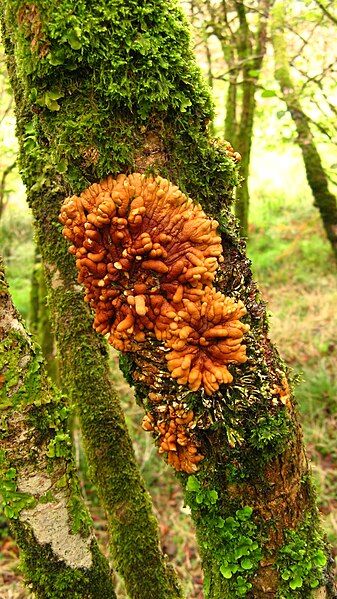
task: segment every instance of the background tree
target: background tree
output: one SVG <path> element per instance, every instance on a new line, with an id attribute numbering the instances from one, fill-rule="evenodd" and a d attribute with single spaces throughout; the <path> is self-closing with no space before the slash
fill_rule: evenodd
<path id="1" fill-rule="evenodd" d="M 0 185 L 0 220 L 8 200 L 8 179 L 16 164 L 15 157 L 15 152 L 10 151 L 8 146 L 4 152 L 4 140 L 0 138 L 0 143 L 2 147 L 0 168 L 1 172 Z M 0 126 L 2 125 L 11 111 L 13 103 L 13 98 L 8 88 L 8 82 L 5 70 L 5 58 L 2 48 L 0 51 L 0 95 L 2 99 L 2 102 L 0 110 Z"/>
<path id="2" fill-rule="evenodd" d="M 250 158 L 256 102 L 255 94 L 257 89 L 266 48 L 269 12 L 273 2 L 269 0 L 260 0 L 256 2 L 245 3 L 240 0 L 234 1 L 215 2 L 209 0 L 205 2 L 192 1 L 191 5 L 194 17 L 193 23 L 201 33 L 205 45 L 208 65 L 208 81 L 217 78 L 227 83 L 225 106 L 224 136 L 241 155 L 240 169 L 241 181 L 236 190 L 235 212 L 240 224 L 241 231 L 244 236 L 248 236 L 249 194 L 248 183 Z M 222 64 L 213 73 L 212 68 L 212 55 L 211 44 L 214 51 L 214 36 L 218 40 L 222 55 Z M 213 45 L 211 39 L 213 35 Z"/>
<path id="3" fill-rule="evenodd" d="M 329 183 L 328 176 L 325 170 L 310 127 L 310 120 L 303 110 L 299 96 L 299 92 L 290 74 L 289 59 L 287 52 L 287 42 L 285 34 L 288 3 L 277 0 L 272 11 L 272 36 L 275 60 L 275 77 L 280 85 L 285 103 L 295 124 L 298 136 L 296 140 L 301 149 L 308 182 L 313 195 L 315 204 L 320 213 L 325 230 L 335 256 L 337 256 L 337 198 L 329 189 Z"/>
<path id="4" fill-rule="evenodd" d="M 29 199 L 37 217 L 40 242 L 44 250 L 53 290 L 52 302 L 57 306 L 60 301 L 60 277 L 65 268 L 59 261 L 54 248 L 42 236 L 42 225 L 56 239 L 55 217 L 46 224 L 44 214 L 51 215 L 50 197 L 57 206 L 62 196 L 81 190 L 110 173 L 141 171 L 162 173 L 207 208 L 209 215 L 219 217 L 224 259 L 218 270 L 214 288 L 244 302 L 251 330 L 246 334 L 248 359 L 245 365 L 230 365 L 235 384 L 214 388 L 209 400 L 203 390 L 190 390 L 186 384 L 178 385 L 169 374 L 162 345 L 151 340 L 123 359 L 123 370 L 135 384 L 139 400 L 144 400 L 153 429 L 164 419 L 169 427 L 172 413 L 167 407 L 193 412 L 195 443 L 204 460 L 197 475 L 189 476 L 183 471 L 180 475 L 196 524 L 205 573 L 205 594 L 209 597 L 241 597 L 252 591 L 254 597 L 274 597 L 277 593 L 333 597 L 333 591 L 323 538 L 320 531 L 297 422 L 282 363 L 269 341 L 264 306 L 252 281 L 247 259 L 230 214 L 232 186 L 237 183 L 235 164 L 208 136 L 206 126 L 211 116 L 210 104 L 189 49 L 186 27 L 175 4 L 170 2 L 149 2 L 140 7 L 131 2 L 97 3 L 89 9 L 77 3 L 70 15 L 69 4 L 37 3 L 33 16 L 27 6 L 6 2 L 5 23 L 15 48 L 20 87 L 12 76 L 17 98 L 19 130 L 22 141 L 29 121 L 36 133 L 36 155 L 33 161 L 22 152 L 23 174 L 29 188 Z M 78 376 L 70 367 L 70 318 L 74 311 L 73 289 L 70 282 L 58 311 L 58 338 L 64 363 L 79 385 Z M 86 370 L 97 347 L 91 337 L 89 351 L 85 353 Z M 75 319 L 84 327 L 88 317 L 80 306 Z M 85 411 L 92 402 L 86 395 L 87 407 L 82 403 L 82 419 L 85 430 L 87 424 Z M 89 433 L 101 434 L 97 419 Z M 70 386 L 69 372 L 64 367 L 63 376 Z M 59 186 L 51 191 L 48 177 Z M 68 330 L 64 334 L 61 319 L 66 319 Z M 89 383 L 83 368 L 81 372 L 85 385 Z M 108 33 L 99 37 L 96 32 L 102 29 Z M 20 27 L 12 28 L 16 18 Z"/>

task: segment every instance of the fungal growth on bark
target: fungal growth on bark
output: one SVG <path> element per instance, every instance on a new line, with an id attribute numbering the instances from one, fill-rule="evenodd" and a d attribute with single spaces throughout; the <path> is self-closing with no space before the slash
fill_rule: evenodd
<path id="1" fill-rule="evenodd" d="M 245 346 L 241 345 L 242 337 L 249 328 L 238 319 L 246 313 L 242 302 L 235 303 L 233 299 L 226 297 L 212 288 L 205 287 L 195 301 L 185 298 L 175 304 L 167 302 L 162 303 L 160 314 L 156 322 L 156 338 L 165 341 L 165 344 L 173 350 L 167 354 L 168 366 L 172 376 L 181 384 L 188 384 L 193 391 L 197 391 L 202 385 L 207 395 L 212 395 L 218 388 L 220 383 L 231 383 L 233 378 L 226 365 L 232 363 L 242 363 L 246 361 Z"/>
<path id="2" fill-rule="evenodd" d="M 159 446 L 159 453 L 167 453 L 169 463 L 178 471 L 184 471 L 188 473 L 192 473 L 198 470 L 198 463 L 202 460 L 204 456 L 198 453 L 198 448 L 193 436 L 193 429 L 195 426 L 195 417 L 193 411 L 184 408 L 178 404 L 174 406 L 169 405 L 163 414 L 159 412 L 157 421 L 152 413 L 147 413 L 143 419 L 142 426 L 144 430 L 153 432 L 158 435 L 157 443 Z"/>
<path id="3" fill-rule="evenodd" d="M 219 223 L 206 217 L 200 205 L 196 205 L 175 186 L 161 177 L 153 178 L 136 173 L 128 176 L 120 175 L 115 181 L 111 176 L 99 184 L 93 184 L 78 197 L 74 195 L 65 201 L 62 207 L 60 219 L 64 226 L 63 235 L 74 243 L 69 250 L 77 257 L 76 265 L 79 271 L 79 281 L 86 286 L 86 299 L 95 311 L 94 329 L 103 334 L 110 333 L 109 341 L 117 350 L 126 351 L 136 349 L 138 343 L 144 341 L 146 331 L 154 331 L 156 316 L 151 307 L 153 298 L 159 294 L 174 302 L 182 300 L 183 296 L 198 295 L 197 287 L 211 285 L 221 254 L 220 237 L 215 233 Z"/>
<path id="4" fill-rule="evenodd" d="M 62 205 L 60 220 L 64 226 L 63 235 L 73 243 L 68 250 L 75 255 L 79 282 L 85 286 L 86 292 L 85 298 L 95 312 L 94 327 L 100 333 L 109 335 L 109 341 L 118 351 L 131 352 L 140 350 L 144 342 L 154 343 L 165 352 L 168 370 L 179 385 L 187 385 L 193 392 L 202 388 L 207 395 L 212 395 L 222 383 L 229 384 L 234 379 L 228 369 L 229 364 L 246 362 L 246 356 L 242 338 L 248 327 L 239 320 L 246 312 L 244 305 L 216 291 L 213 284 L 217 268 L 223 260 L 220 236 L 217 234 L 218 222 L 206 216 L 200 205 L 195 203 L 166 179 L 135 173 L 127 176 L 123 174 L 114 179 L 110 176 L 99 183 L 94 183 L 80 195 L 67 198 Z M 175 468 L 193 472 L 202 457 L 198 456 L 196 446 L 182 436 L 179 412 L 170 406 L 165 422 L 148 418 L 143 426 L 159 434 L 161 451 L 168 451 L 168 460 Z"/>

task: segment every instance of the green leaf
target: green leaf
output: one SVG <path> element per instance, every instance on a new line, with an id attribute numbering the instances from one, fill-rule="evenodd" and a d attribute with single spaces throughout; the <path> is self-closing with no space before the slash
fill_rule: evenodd
<path id="1" fill-rule="evenodd" d="M 77 31 L 73 30 L 71 30 L 68 34 L 67 36 L 67 40 L 73 50 L 77 50 L 81 49 L 82 45 L 82 43 L 79 39 L 79 37 Z"/>
<path id="2" fill-rule="evenodd" d="M 264 90 L 261 95 L 264 98 L 275 97 L 277 95 L 275 91 L 273 90 Z"/>
<path id="3" fill-rule="evenodd" d="M 318 550 L 316 554 L 313 558 L 316 565 L 323 566 L 325 566 L 327 562 L 327 559 L 325 555 L 322 550 Z"/>
<path id="4" fill-rule="evenodd" d="M 282 117 L 288 112 L 284 110 L 280 110 L 279 112 L 278 110 L 276 114 L 278 119 L 284 118 Z"/>
<path id="5" fill-rule="evenodd" d="M 190 100 L 187 98 L 183 98 L 180 103 L 180 112 L 186 112 L 187 107 L 191 106 L 192 104 L 191 100 Z"/>
<path id="6" fill-rule="evenodd" d="M 46 96 L 52 100 L 57 100 L 63 97 L 64 97 L 64 92 L 59 90 L 54 89 L 47 92 L 46 91 Z"/>
<path id="7" fill-rule="evenodd" d="M 286 570 L 281 573 L 281 578 L 284 580 L 289 580 L 290 576 L 290 572 L 287 570 Z"/>
<path id="8" fill-rule="evenodd" d="M 37 98 L 38 92 L 36 88 L 31 88 L 30 91 L 29 97 L 32 102 L 35 102 Z"/>
<path id="9" fill-rule="evenodd" d="M 14 509 L 10 506 L 9 505 L 5 505 L 4 509 L 4 513 L 7 518 L 11 518 L 15 517 L 15 513 Z"/>
<path id="10" fill-rule="evenodd" d="M 227 579 L 229 579 L 232 577 L 232 573 L 231 569 L 227 566 L 221 565 L 220 567 L 220 571 L 223 577 Z"/>
<path id="11" fill-rule="evenodd" d="M 237 515 L 239 519 L 243 521 L 248 519 L 252 516 L 253 512 L 253 509 L 249 506 L 245 506 L 245 507 L 241 509 L 236 511 L 236 515 Z"/>
<path id="12" fill-rule="evenodd" d="M 200 490 L 200 484 L 197 478 L 193 475 L 188 477 L 186 488 L 189 491 L 194 491 L 196 492 Z"/>
<path id="13" fill-rule="evenodd" d="M 25 132 L 27 135 L 31 135 L 36 133 L 35 126 L 33 122 L 32 122 L 25 124 Z"/>
<path id="14" fill-rule="evenodd" d="M 51 111 L 56 111 L 60 110 L 60 106 L 57 101 L 52 99 L 48 96 L 46 94 L 45 99 L 45 104 L 47 108 Z"/>
<path id="15" fill-rule="evenodd" d="M 65 61 L 65 52 L 64 48 L 60 48 L 52 52 L 48 53 L 47 58 L 49 62 L 52 66 L 58 66 L 64 63 Z"/>
<path id="16" fill-rule="evenodd" d="M 209 498 L 212 504 L 215 504 L 217 502 L 218 498 L 218 494 L 216 490 L 211 490 L 209 493 Z"/>
<path id="17" fill-rule="evenodd" d="M 317 579 L 315 579 L 310 582 L 310 587 L 313 588 L 317 588 L 318 584 L 319 586 L 319 580 Z"/>
<path id="18" fill-rule="evenodd" d="M 260 71 L 256 69 L 252 69 L 248 71 L 249 76 L 254 77 L 258 77 L 260 73 Z"/>
<path id="19" fill-rule="evenodd" d="M 12 467 L 10 468 L 9 468 L 6 474 L 6 478 L 9 479 L 14 479 L 16 476 L 16 469 Z"/>
<path id="20" fill-rule="evenodd" d="M 294 590 L 302 587 L 303 581 L 301 577 L 296 577 L 290 581 L 289 585 L 292 590 Z"/>
<path id="21" fill-rule="evenodd" d="M 66 159 L 62 159 L 57 163 L 56 167 L 59 173 L 65 173 L 67 169 L 68 163 Z"/>
<path id="22" fill-rule="evenodd" d="M 252 568 L 253 568 L 253 564 L 251 560 L 248 558 L 246 558 L 241 561 L 241 565 L 243 569 L 248 570 Z"/>

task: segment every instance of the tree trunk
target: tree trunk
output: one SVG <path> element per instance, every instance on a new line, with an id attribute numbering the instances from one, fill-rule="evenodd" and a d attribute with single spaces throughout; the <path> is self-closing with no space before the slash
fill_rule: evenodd
<path id="1" fill-rule="evenodd" d="M 266 49 L 266 42 L 267 26 L 270 8 L 273 2 L 272 0 L 260 0 L 259 7 L 260 12 L 258 30 L 255 36 L 251 31 L 246 16 L 246 8 L 242 0 L 237 0 L 235 4 L 240 23 L 240 27 L 237 37 L 237 51 L 239 64 L 242 64 L 242 90 L 241 109 L 237 136 L 235 140 L 230 140 L 242 157 L 240 164 L 240 174 L 243 181 L 236 191 L 235 215 L 239 219 L 241 234 L 246 237 L 248 236 L 249 194 L 248 181 L 255 109 L 256 105 L 255 94 Z"/>
<path id="2" fill-rule="evenodd" d="M 121 284 L 120 310 L 108 319 L 110 334 L 129 350 L 121 356 L 122 370 L 135 386 L 138 400 L 148 412 L 143 427 L 154 431 L 162 450 L 177 470 L 195 521 L 205 575 L 205 597 L 215 599 L 295 597 L 333 597 L 330 560 L 319 524 L 299 427 L 283 364 L 269 339 L 265 308 L 252 278 L 243 242 L 239 240 L 230 210 L 237 175 L 235 163 L 209 135 L 206 127 L 212 114 L 210 101 L 191 53 L 186 25 L 175 2 L 168 0 L 145 1 L 140 6 L 132 0 L 99 1 L 87 6 L 66 2 L 35 3 L 34 29 L 24 4 L 8 1 L 6 23 L 15 43 L 19 73 L 25 88 L 25 116 L 35 127 L 38 143 L 38 158 L 63 195 L 77 194 L 109 174 L 125 176 L 90 188 L 90 194 L 66 202 L 62 218 L 70 235 L 74 233 L 79 267 L 87 254 L 91 271 L 81 271 L 91 286 L 90 272 L 107 272 L 104 260 L 80 247 L 83 232 L 89 230 L 97 241 L 106 235 L 101 256 L 116 252 L 113 235 L 124 239 L 124 228 L 130 222 L 130 239 L 144 217 L 144 226 L 154 218 L 157 226 L 148 230 L 143 252 L 147 252 L 159 231 L 161 243 L 173 243 L 171 252 L 165 252 L 159 242 L 147 263 L 136 251 L 137 267 L 130 266 L 128 251 L 108 264 L 113 277 L 112 298 Z M 61 352 L 70 369 L 70 355 L 74 346 L 72 319 L 78 321 L 77 336 L 88 321 L 78 297 L 78 287 L 68 282 L 64 293 L 64 273 L 70 270 L 69 261 L 51 267 L 53 298 L 59 320 L 68 323 L 68 333 L 58 333 Z M 54 243 L 45 243 L 45 261 L 53 266 L 58 258 L 55 252 L 59 231 L 45 179 L 36 185 L 37 170 L 24 155 L 23 171 L 37 219 L 54 239 Z M 190 342 L 197 353 L 197 377 L 208 360 L 210 370 L 196 389 L 194 374 L 185 378 L 186 358 L 177 369 L 168 368 L 168 347 L 158 328 L 174 317 L 171 331 L 179 331 L 178 350 Z M 148 191 L 147 200 L 164 197 L 169 184 L 150 178 L 150 174 L 162 174 L 196 201 L 192 206 L 174 188 L 167 203 L 144 214 L 145 190 L 130 212 L 121 199 L 139 178 L 126 178 L 131 173 L 145 173 L 142 184 Z M 90 382 L 94 356 L 102 346 L 89 335 L 78 361 L 80 375 L 72 374 L 84 394 Z M 213 265 L 218 241 L 197 252 L 194 244 L 207 242 L 206 232 L 215 225 L 200 214 L 199 202 L 211 218 L 218 218 L 223 250 L 215 278 L 200 262 Z M 224 383 L 223 361 L 217 368 L 204 348 L 214 335 L 214 353 L 224 361 L 234 342 L 230 337 L 244 332 L 247 360 L 243 363 L 243 347 L 229 366 L 230 374 Z M 100 227 L 108 218 L 104 212 L 92 213 L 88 207 L 94 195 L 101 192 L 108 203 L 102 207 L 120 215 L 110 231 Z M 157 307 L 148 313 L 154 319 L 133 336 L 137 315 L 146 315 L 151 302 L 168 302 L 170 308 L 164 314 Z M 241 324 L 217 327 L 218 314 L 244 314 L 251 331 Z M 109 443 L 105 417 L 99 422 L 93 418 L 94 426 L 87 432 Z M 142 298 L 132 296 L 148 271 L 152 286 Z M 187 209 L 171 222 L 169 210 L 174 199 Z M 196 301 L 188 313 L 179 306 L 185 292 Z M 170 231 L 173 226 L 186 226 L 187 244 Z M 82 412 L 94 409 L 95 401 L 86 394 L 87 406 L 82 402 Z M 71 206 L 87 206 L 74 226 L 78 213 Z M 106 282 L 97 275 L 92 286 L 105 287 Z M 176 274 L 167 266 L 177 253 Z M 216 351 L 227 334 L 228 350 Z M 127 518 L 122 499 L 117 517 Z M 182 273 L 179 260 L 193 261 Z M 99 368 L 97 386 L 105 376 L 104 368 Z M 109 192 L 117 187 L 115 205 Z M 196 328 L 187 325 L 180 328 L 183 317 Z M 98 477 L 108 476 L 109 471 L 103 468 Z M 194 223 L 188 221 L 194 214 L 199 214 Z M 19 18 L 20 28 L 11 26 Z M 164 278 L 170 271 L 171 283 Z"/>
<path id="3" fill-rule="evenodd" d="M 32 87 L 25 87 L 27 82 L 22 70 L 35 54 L 45 62 L 47 48 L 36 50 L 35 41 L 40 48 L 42 29 L 68 11 L 66 3 L 48 5 L 4 2 L 4 41 L 7 53 L 9 74 L 16 101 L 17 131 L 20 144 L 21 173 L 27 188 L 27 197 L 35 219 L 37 240 L 44 263 L 52 320 L 58 348 L 59 362 L 59 375 L 62 387 L 78 408 L 84 442 L 93 479 L 107 514 L 112 556 L 116 568 L 124 579 L 128 594 L 133 599 L 174 599 L 182 596 L 175 574 L 160 550 L 158 525 L 152 511 L 151 501 L 141 477 L 118 398 L 110 382 L 107 347 L 92 329 L 92 320 L 83 299 L 82 291 L 75 283 L 74 267 L 68 255 L 66 246 L 60 235 L 58 217 L 61 201 L 70 191 L 69 183 L 60 171 L 72 169 L 73 141 L 69 137 L 65 154 L 56 147 L 51 150 L 50 142 L 41 125 L 42 112 L 46 109 L 55 116 L 57 100 L 53 99 L 59 93 L 67 95 L 68 66 L 64 69 L 65 81 L 57 81 L 59 67 L 52 66 L 56 79 L 52 82 L 42 77 L 34 88 L 44 106 L 36 111 L 35 98 L 33 104 L 29 95 Z M 97 162 L 95 147 L 83 137 L 80 165 L 86 164 L 89 172 Z M 68 114 L 67 127 L 73 128 L 82 111 L 77 105 Z M 28 128 L 35 141 L 35 148 L 25 152 L 25 141 Z M 82 98 L 87 107 L 83 113 L 91 120 L 91 91 Z M 75 30 L 69 30 L 70 39 L 66 43 L 72 54 L 76 35 Z M 83 179 L 79 169 L 72 183 L 83 187 Z M 84 126 L 90 138 L 90 121 Z M 60 60 L 48 54 L 52 62 Z M 105 108 L 98 111 L 103 115 Z M 17 66 L 14 56 L 15 47 Z"/>
<path id="4" fill-rule="evenodd" d="M 286 3 L 282 0 L 277 0 L 272 11 L 272 37 L 275 61 L 275 76 L 279 83 L 283 94 L 283 98 L 295 124 L 298 136 L 296 141 L 301 149 L 308 183 L 314 198 L 314 203 L 320 213 L 323 225 L 335 257 L 337 259 L 337 197 L 328 190 L 328 179 L 325 172 L 310 129 L 309 120 L 303 110 L 297 95 L 294 83 L 291 78 L 288 61 L 286 41 L 284 33 L 286 8 Z"/>
<path id="5" fill-rule="evenodd" d="M 41 347 L 42 353 L 46 362 L 47 371 L 52 380 L 57 381 L 57 363 L 55 353 L 55 339 L 52 328 L 50 318 L 49 309 L 47 301 L 47 291 L 44 273 L 39 251 L 36 247 L 35 254 L 34 263 L 31 280 L 30 315 L 30 329 L 37 339 Z"/>
<path id="6" fill-rule="evenodd" d="M 25 329 L 12 303 L 5 280 L 3 266 L 0 260 L 0 389 L 2 418 L 1 431 L 0 491 L 5 515 L 10 520 L 21 550 L 23 570 L 27 581 L 38 599 L 62 599 L 66 596 L 79 599 L 85 597 L 95 599 L 107 598 L 116 599 L 108 563 L 99 552 L 93 532 L 91 519 L 81 497 L 72 456 L 70 438 L 67 426 L 68 411 L 61 396 L 52 389 L 48 380 L 40 351 Z"/>

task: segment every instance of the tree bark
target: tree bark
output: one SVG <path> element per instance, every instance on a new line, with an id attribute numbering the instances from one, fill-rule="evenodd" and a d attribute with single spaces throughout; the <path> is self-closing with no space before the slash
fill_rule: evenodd
<path id="1" fill-rule="evenodd" d="M 72 457 L 70 437 L 67 427 L 68 410 L 61 395 L 56 393 L 48 380 L 40 350 L 32 341 L 12 303 L 4 275 L 3 265 L 0 260 L 0 358 L 1 434 L 0 489 L 4 513 L 10 520 L 21 550 L 23 570 L 27 581 L 38 599 L 62 599 L 67 595 L 79 599 L 85 597 L 95 599 L 107 598 L 116 599 L 107 560 L 100 553 L 93 532 L 91 519 L 80 495 L 79 486 Z"/>
<path id="2" fill-rule="evenodd" d="M 270 8 L 273 4 L 273 0 L 260 0 L 258 8 L 260 12 L 258 30 L 255 35 L 251 31 L 247 19 L 246 8 L 242 0 L 235 1 L 240 27 L 237 36 L 237 53 L 239 62 L 242 66 L 242 93 L 240 117 L 237 136 L 232 142 L 242 157 L 240 164 L 241 185 L 237 187 L 236 194 L 235 212 L 240 224 L 240 229 L 243 236 L 248 237 L 249 195 L 248 181 L 249 173 L 250 157 L 253 133 L 254 117 L 256 105 L 255 93 L 266 49 L 266 43 L 267 27 Z"/>
<path id="3" fill-rule="evenodd" d="M 55 352 L 55 339 L 52 328 L 47 298 L 47 291 L 44 273 L 39 250 L 36 247 L 31 282 L 30 311 L 30 330 L 36 336 L 42 351 L 46 364 L 47 371 L 52 380 L 57 382 L 57 362 Z"/>
<path id="4" fill-rule="evenodd" d="M 164 426 L 171 424 L 172 411 L 193 411 L 192 435 L 199 452 L 204 458 L 193 476 L 184 469 L 178 473 L 195 521 L 205 575 L 205 597 L 215 599 L 298 597 L 333 597 L 330 560 L 320 528 L 299 426 L 286 377 L 285 367 L 269 339 L 265 308 L 251 275 L 243 243 L 239 238 L 230 210 L 234 186 L 238 181 L 236 166 L 221 147 L 209 136 L 207 125 L 212 115 L 211 104 L 190 50 L 186 24 L 175 2 L 168 0 L 145 1 L 140 6 L 132 0 L 99 1 L 89 7 L 73 2 L 71 16 L 68 2 L 36 2 L 40 26 L 38 38 L 27 21 L 15 30 L 12 24 L 20 14 L 21 3 L 7 2 L 6 24 L 16 45 L 16 57 L 25 92 L 18 105 L 25 106 L 25 118 L 31 120 L 37 133 L 40 168 L 48 164 L 48 176 L 59 186 L 58 199 L 53 195 L 53 205 L 59 206 L 59 196 L 81 192 L 90 184 L 110 174 L 159 173 L 179 187 L 219 221 L 223 257 L 212 287 L 245 305 L 250 332 L 245 335 L 248 359 L 245 364 L 230 364 L 233 383 L 223 384 L 209 396 L 203 390 L 193 391 L 185 384 L 178 384 L 168 371 L 165 346 L 153 337 L 147 338 L 136 351 L 128 352 L 121 357 L 122 368 L 128 380 L 135 385 L 137 397 L 153 420 Z M 59 262 L 55 271 L 55 247 L 59 247 L 56 215 L 46 197 L 52 195 L 44 180 L 36 188 L 37 170 L 26 156 L 23 171 L 38 222 L 53 235 L 54 244 L 45 243 L 45 260 L 49 265 L 58 320 L 67 322 L 69 333 L 58 333 L 61 352 L 69 369 L 74 335 L 81 335 L 88 322 L 81 303 L 77 303 L 74 317 L 74 302 L 79 293 L 77 286 L 68 282 L 64 293 L 63 273 L 70 265 Z M 85 393 L 93 368 L 93 356 L 103 347 L 89 335 L 82 355 L 78 357 L 80 375 L 72 374 Z M 108 419 L 103 417 L 87 433 L 99 436 Z M 95 401 L 86 395 L 86 405 L 82 402 L 82 412 L 93 409 Z M 75 334 L 69 327 L 72 317 L 80 324 Z M 122 498 L 118 517 L 126 518 Z M 77 25 L 70 35 L 67 18 Z M 49 94 L 54 85 L 58 88 L 56 100 Z M 105 375 L 100 367 L 95 384 Z M 110 473 L 107 468 L 98 474 L 102 477 Z"/>
<path id="5" fill-rule="evenodd" d="M 68 151 L 54 154 L 45 132 L 40 126 L 42 113 L 35 111 L 35 102 L 31 102 L 30 93 L 33 89 L 46 100 L 54 114 L 56 92 L 46 96 L 45 89 L 56 88 L 68 96 L 67 78 L 70 71 L 65 67 L 65 82 L 57 81 L 59 67 L 51 67 L 57 79 L 52 83 L 43 77 L 31 86 L 22 70 L 35 54 L 35 42 L 40 47 L 42 30 L 68 12 L 68 3 L 48 5 L 42 2 L 31 5 L 20 2 L 3 2 L 4 41 L 6 48 L 9 74 L 16 101 L 17 130 L 20 146 L 21 173 L 27 188 L 27 198 L 35 219 L 36 234 L 44 265 L 53 325 L 58 348 L 60 381 L 62 387 L 77 407 L 91 474 L 107 514 L 112 556 L 115 568 L 124 579 L 128 595 L 133 599 L 174 599 L 182 596 L 175 574 L 160 550 L 158 525 L 153 513 L 150 497 L 141 478 L 122 410 L 109 376 L 108 354 L 106 345 L 92 329 L 92 321 L 81 290 L 75 283 L 75 272 L 64 242 L 61 238 L 58 217 L 61 201 L 70 191 L 69 183 L 59 171 L 72 169 L 69 152 L 73 154 L 73 142 L 68 138 Z M 81 165 L 85 163 L 90 170 L 96 163 L 94 146 L 83 138 Z M 73 128 L 82 111 L 75 107 L 68 114 L 68 124 Z M 34 138 L 35 148 L 24 149 L 28 128 L 30 139 Z M 91 91 L 82 99 L 89 104 L 85 110 L 91 108 Z M 67 43 L 72 53 L 76 43 L 71 36 Z M 82 186 L 84 181 L 81 175 L 76 183 Z M 46 61 L 46 48 L 40 49 Z M 91 125 L 84 125 L 88 133 Z M 102 106 L 99 112 L 103 114 L 105 110 Z M 108 8 L 106 18 L 110 20 Z"/>
<path id="6" fill-rule="evenodd" d="M 326 234 L 330 243 L 335 259 L 337 259 L 337 197 L 329 191 L 328 180 L 310 128 L 309 121 L 303 109 L 296 92 L 295 85 L 291 77 L 287 55 L 286 39 L 284 34 L 286 7 L 286 3 L 282 0 L 277 0 L 272 11 L 272 38 L 275 61 L 275 76 L 278 81 L 282 91 L 284 101 L 297 129 L 297 142 L 301 150 L 302 154 L 308 183 L 314 198 L 314 205 L 318 208 Z"/>

